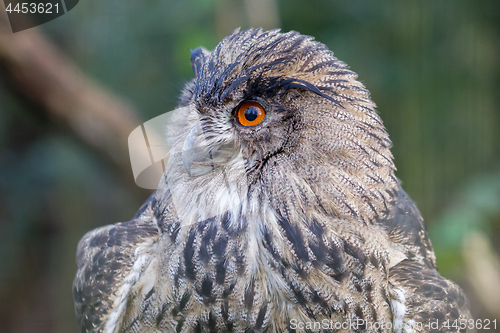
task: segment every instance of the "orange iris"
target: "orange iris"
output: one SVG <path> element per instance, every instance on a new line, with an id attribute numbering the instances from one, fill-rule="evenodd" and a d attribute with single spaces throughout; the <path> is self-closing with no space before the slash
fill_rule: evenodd
<path id="1" fill-rule="evenodd" d="M 265 117 L 266 113 L 263 107 L 257 102 L 250 101 L 242 104 L 239 108 L 237 113 L 238 119 L 240 124 L 244 126 L 253 126 L 257 125 L 261 123 Z"/>

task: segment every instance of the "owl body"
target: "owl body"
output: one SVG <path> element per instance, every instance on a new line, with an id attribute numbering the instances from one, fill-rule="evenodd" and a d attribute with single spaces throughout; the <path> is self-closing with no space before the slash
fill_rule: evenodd
<path id="1" fill-rule="evenodd" d="M 460 288 L 437 273 L 434 254 L 420 214 L 394 175 L 395 169 L 390 151 L 391 143 L 366 89 L 356 80 L 356 76 L 323 45 L 295 32 L 248 30 L 227 36 L 212 52 L 199 48 L 191 53 L 195 79 L 187 84 L 167 132 L 171 149 L 166 169 L 158 189 L 130 221 L 100 228 L 88 233 L 80 242 L 77 255 L 79 270 L 73 287 L 80 332 L 429 332 L 428 321 L 435 318 L 442 321 L 438 331 L 446 332 L 444 319 L 469 319 L 467 300 Z"/>

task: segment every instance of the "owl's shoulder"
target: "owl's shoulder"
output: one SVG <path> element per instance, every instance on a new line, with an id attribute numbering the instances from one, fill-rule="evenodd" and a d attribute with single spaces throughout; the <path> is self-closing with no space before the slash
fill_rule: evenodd
<path id="1" fill-rule="evenodd" d="M 469 302 L 462 288 L 455 283 L 442 277 L 436 269 L 426 267 L 420 263 L 409 260 L 405 260 L 390 269 L 389 274 L 391 283 L 395 289 L 399 290 L 400 294 L 395 301 L 400 301 L 404 310 L 404 314 L 401 318 L 405 325 L 412 327 L 414 332 L 425 332 L 431 328 L 438 332 L 476 332 L 472 329 L 460 330 L 460 325 L 457 327 L 456 323 L 461 323 L 466 322 L 471 319 L 470 306 Z"/>
<path id="2" fill-rule="evenodd" d="M 102 332 L 108 320 L 118 319 L 120 315 L 119 311 L 115 311 L 126 297 L 131 285 L 138 279 L 142 270 L 150 259 L 152 250 L 160 235 L 159 230 L 152 215 L 147 212 L 151 210 L 151 199 L 149 199 L 131 221 L 104 226 L 88 232 L 79 242 L 77 250 L 77 257 L 78 271 L 73 286 L 73 293 L 78 324 L 80 332 Z"/>
<path id="3" fill-rule="evenodd" d="M 436 331 L 450 331 L 445 327 L 447 319 L 450 322 L 464 320 L 471 318 L 468 300 L 463 290 L 455 283 L 441 276 L 437 270 L 435 255 L 422 217 L 415 204 L 405 191 L 400 188 L 397 193 L 395 204 L 386 218 L 377 223 L 385 229 L 391 242 L 401 249 L 404 255 L 403 259 L 389 269 L 389 279 L 393 295 L 392 307 L 394 317 L 400 316 L 399 324 L 404 325 L 408 331 L 419 332 L 425 332 L 431 324 L 439 327 Z M 398 325 L 398 320 L 394 319 L 394 324 Z"/>

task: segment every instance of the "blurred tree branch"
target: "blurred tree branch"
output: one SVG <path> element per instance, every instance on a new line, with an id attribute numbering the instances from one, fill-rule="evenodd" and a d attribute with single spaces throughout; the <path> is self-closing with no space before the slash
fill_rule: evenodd
<path id="1" fill-rule="evenodd" d="M 460 269 L 468 281 L 471 288 L 469 294 L 474 295 L 472 299 L 477 311 L 481 313 L 485 312 L 494 319 L 500 317 L 500 259 L 494 247 L 495 236 L 492 231 L 500 213 L 499 205 L 500 199 L 500 170 L 487 174 L 483 174 L 468 181 L 455 200 L 433 223 L 429 232 L 441 241 L 435 244 L 436 253 L 443 252 L 455 252 L 457 256 L 462 255 L 464 261 Z M 461 245 L 461 251 L 457 251 Z"/>
<path id="2" fill-rule="evenodd" d="M 18 92 L 35 102 L 48 116 L 67 125 L 78 138 L 107 159 L 120 173 L 126 184 L 130 185 L 139 190 L 133 180 L 127 148 L 127 139 L 132 130 L 140 124 L 136 111 L 127 103 L 83 75 L 73 63 L 46 38 L 38 29 L 34 28 L 24 32 L 14 34 L 10 33 L 6 11 L 1 11 L 0 16 L 0 62 Z"/>
<path id="3" fill-rule="evenodd" d="M 496 318 L 500 318 L 500 260 L 494 250 L 488 237 L 484 233 L 474 232 L 468 235 L 465 240 L 463 250 L 466 266 L 466 275 L 475 291 L 477 297 L 483 307 Z"/>

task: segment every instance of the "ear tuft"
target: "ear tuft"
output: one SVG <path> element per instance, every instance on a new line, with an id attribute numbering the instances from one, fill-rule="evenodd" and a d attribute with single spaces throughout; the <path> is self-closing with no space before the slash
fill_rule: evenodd
<path id="1" fill-rule="evenodd" d="M 190 58 L 194 74 L 197 76 L 201 73 L 202 67 L 206 59 L 210 55 L 209 51 L 202 47 L 199 47 L 195 49 L 190 49 L 191 53 L 191 58 Z"/>

